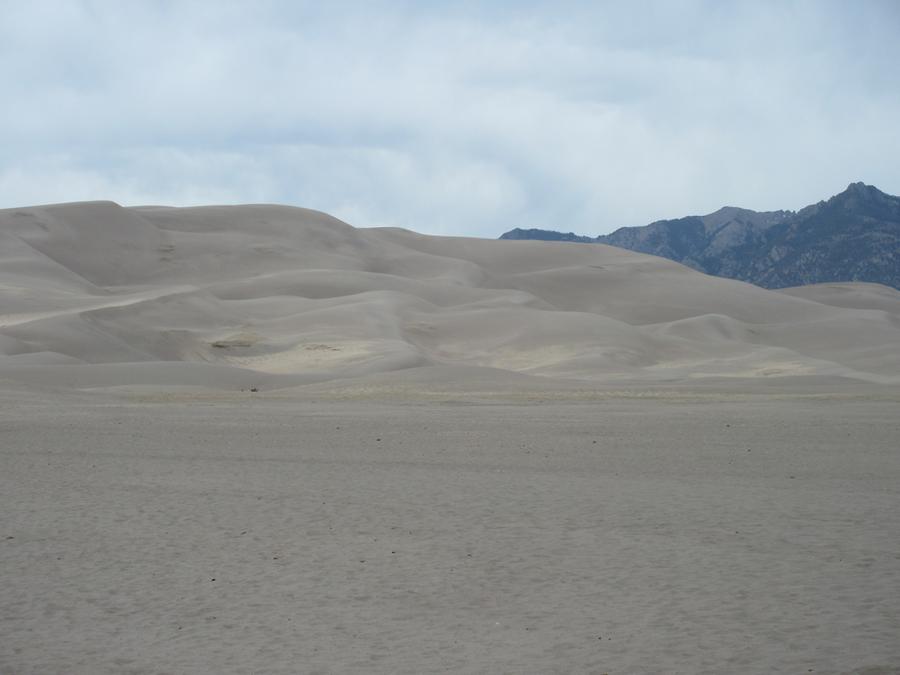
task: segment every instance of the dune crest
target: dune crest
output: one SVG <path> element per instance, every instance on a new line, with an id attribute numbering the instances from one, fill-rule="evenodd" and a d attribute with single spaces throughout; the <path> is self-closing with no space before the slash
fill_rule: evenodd
<path id="1" fill-rule="evenodd" d="M 735 281 L 706 276 L 671 261 L 601 245 L 432 237 L 392 228 L 358 229 L 322 213 L 299 208 L 265 205 L 184 208 L 150 207 L 125 208 L 110 202 L 92 202 L 0 210 L 0 378 L 88 387 L 144 383 L 236 388 L 255 384 L 275 388 L 426 367 L 481 367 L 545 377 L 600 382 L 615 380 L 673 381 L 712 377 L 836 376 L 879 383 L 900 383 L 900 291 L 866 284 L 844 284 L 771 291 Z"/>

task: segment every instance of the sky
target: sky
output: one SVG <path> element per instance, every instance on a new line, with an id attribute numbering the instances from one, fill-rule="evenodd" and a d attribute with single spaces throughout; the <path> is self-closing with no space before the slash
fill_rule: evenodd
<path id="1" fill-rule="evenodd" d="M 124 205 L 281 203 L 323 210 L 357 226 L 394 226 L 435 234 L 495 237 L 514 227 L 537 227 L 595 235 L 660 219 L 709 213 L 726 204 L 760 210 L 797 209 L 830 196 L 859 180 L 900 195 L 900 3 L 895 0 L 741 2 L 686 0 L 630 2 L 419 2 L 187 1 L 129 2 L 0 0 L 0 208 L 106 198 Z"/>

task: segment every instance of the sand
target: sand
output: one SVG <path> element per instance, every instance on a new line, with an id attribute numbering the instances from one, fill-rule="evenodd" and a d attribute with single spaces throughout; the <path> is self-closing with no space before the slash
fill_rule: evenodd
<path id="1" fill-rule="evenodd" d="M 174 402 L 150 395 L 82 395 L 5 391 L 0 419 L 0 503 L 4 516 L 0 540 L 0 672 L 19 673 L 837 673 L 900 664 L 900 471 L 898 397 L 853 394 L 824 396 L 652 391 L 559 395 L 505 401 L 496 393 L 457 393 L 406 401 L 371 391 L 327 398 L 184 394 Z"/>
<path id="2" fill-rule="evenodd" d="M 398 229 L 358 229 L 319 212 L 278 206 L 171 208 L 124 208 L 108 201 L 0 210 L 0 377 L 17 381 L 93 388 L 135 384 L 274 389 L 421 367 L 479 367 L 594 384 L 615 380 L 667 382 L 712 378 L 826 376 L 889 385 L 900 385 L 900 291 L 871 284 L 827 285 L 775 292 L 698 273 L 671 261 L 601 245 L 429 237 Z"/>
<path id="3" fill-rule="evenodd" d="M 103 202 L 0 210 L 0 673 L 862 673 L 874 675 L 900 671 L 900 292 L 868 284 L 833 284 L 774 292 L 697 273 L 674 263 L 609 247 L 428 237 L 394 229 L 358 230 L 320 213 L 283 207 L 125 208 Z"/>

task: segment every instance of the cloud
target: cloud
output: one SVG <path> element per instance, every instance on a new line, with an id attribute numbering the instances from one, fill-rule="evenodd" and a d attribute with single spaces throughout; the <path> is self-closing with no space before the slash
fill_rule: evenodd
<path id="1" fill-rule="evenodd" d="M 605 3 L 106 3 L 16 3 L 0 26 L 0 78 L 7 100 L 0 132 L 0 206 L 99 198 L 135 203 L 282 202 L 326 210 L 357 225 L 395 225 L 427 232 L 494 236 L 511 227 L 550 227 L 595 234 L 660 218 L 712 211 L 725 203 L 758 208 L 796 208 L 830 195 L 857 178 L 900 193 L 896 121 L 900 116 L 900 91 L 893 82 L 900 15 L 892 2 L 695 3 L 649 2 L 639 10 Z"/>

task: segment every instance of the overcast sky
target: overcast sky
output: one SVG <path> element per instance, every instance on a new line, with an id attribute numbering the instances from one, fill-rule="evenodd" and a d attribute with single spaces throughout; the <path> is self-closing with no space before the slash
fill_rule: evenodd
<path id="1" fill-rule="evenodd" d="M 663 218 L 708 213 L 726 204 L 764 210 L 801 208 L 861 180 L 900 195 L 900 1 L 776 2 L 328 2 L 51 2 L 0 0 L 0 207 L 106 198 L 126 205 L 276 202 L 321 209 L 359 226 L 392 225 L 424 232 L 495 237 L 513 227 L 539 227 L 596 234 Z"/>

